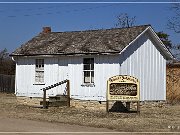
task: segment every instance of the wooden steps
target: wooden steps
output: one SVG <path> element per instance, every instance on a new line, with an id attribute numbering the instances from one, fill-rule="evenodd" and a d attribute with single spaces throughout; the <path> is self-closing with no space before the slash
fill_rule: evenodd
<path id="1" fill-rule="evenodd" d="M 67 106 L 67 100 L 68 102 L 67 98 L 68 99 L 67 95 L 59 95 L 55 96 L 49 96 L 49 101 L 46 101 L 46 105 L 50 107 L 56 107 L 63 106 Z M 43 101 L 40 101 L 40 105 L 43 105 Z"/>

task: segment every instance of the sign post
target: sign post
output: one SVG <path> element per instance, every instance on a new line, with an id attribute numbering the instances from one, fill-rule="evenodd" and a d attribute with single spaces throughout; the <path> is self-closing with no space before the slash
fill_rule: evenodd
<path id="1" fill-rule="evenodd" d="M 108 79 L 107 84 L 107 98 L 106 111 L 109 112 L 109 101 L 122 101 L 127 102 L 128 107 L 130 108 L 130 102 L 137 102 L 137 110 L 138 114 L 140 112 L 139 103 L 140 97 L 139 84 L 139 80 L 136 78 L 132 76 L 124 75 L 117 75 L 119 76 L 114 76 Z"/>

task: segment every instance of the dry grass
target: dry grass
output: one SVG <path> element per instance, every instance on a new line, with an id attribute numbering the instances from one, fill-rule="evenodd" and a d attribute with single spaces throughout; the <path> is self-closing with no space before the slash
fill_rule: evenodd
<path id="1" fill-rule="evenodd" d="M 108 114 L 106 112 L 102 111 L 92 111 L 84 109 L 68 108 L 64 107 L 58 108 L 53 108 L 46 109 L 34 108 L 29 106 L 21 105 L 17 104 L 15 96 L 11 95 L 4 94 L 0 94 L 0 112 L 1 116 L 27 119 L 54 122 L 58 122 L 63 123 L 83 125 L 97 127 L 102 127 L 112 129 L 114 129 L 118 131 L 139 132 L 143 131 L 144 132 L 154 132 L 152 131 L 164 132 L 173 131 L 180 132 L 180 105 L 176 105 L 172 106 L 170 105 L 166 105 L 162 107 L 150 107 L 152 108 L 142 107 L 141 109 L 141 113 L 139 117 L 136 113 L 120 113 L 112 112 Z"/>

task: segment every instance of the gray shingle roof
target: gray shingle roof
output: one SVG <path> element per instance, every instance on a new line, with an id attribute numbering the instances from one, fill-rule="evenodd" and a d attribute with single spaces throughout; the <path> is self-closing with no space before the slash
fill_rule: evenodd
<path id="1" fill-rule="evenodd" d="M 57 54 L 61 55 L 76 54 L 100 53 L 118 53 L 120 52 L 132 41 L 150 25 L 143 25 L 141 26 L 136 26 L 128 28 L 117 28 L 109 29 L 80 31 L 68 32 L 53 32 L 47 33 L 45 34 L 41 33 L 33 38 L 23 45 L 15 50 L 11 55 L 42 55 L 53 55 Z"/>

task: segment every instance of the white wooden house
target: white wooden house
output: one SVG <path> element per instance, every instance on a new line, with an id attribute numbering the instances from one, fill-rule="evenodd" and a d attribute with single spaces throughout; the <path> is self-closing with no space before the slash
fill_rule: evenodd
<path id="1" fill-rule="evenodd" d="M 70 79 L 70 88 L 71 98 L 85 100 L 89 100 L 106 101 L 107 79 L 116 75 L 132 75 L 140 80 L 140 101 L 159 100 L 166 100 L 166 61 L 173 59 L 172 55 L 160 40 L 150 25 L 144 25 L 140 26 L 136 26 L 128 28 L 118 28 L 102 30 L 92 30 L 68 32 L 52 32 L 48 26 L 44 28 L 43 32 L 33 38 L 14 51 L 11 55 L 16 62 L 16 86 L 15 93 L 17 96 L 38 97 L 42 97 L 44 93 L 40 89 L 66 79 Z M 61 85 L 51 89 L 47 92 L 48 96 L 63 94 L 64 92 L 65 86 Z"/>

